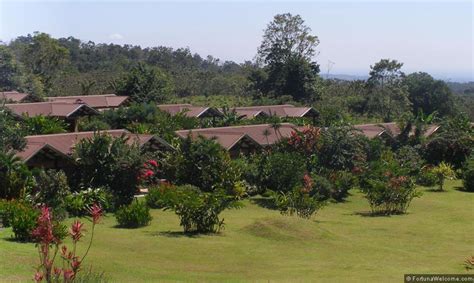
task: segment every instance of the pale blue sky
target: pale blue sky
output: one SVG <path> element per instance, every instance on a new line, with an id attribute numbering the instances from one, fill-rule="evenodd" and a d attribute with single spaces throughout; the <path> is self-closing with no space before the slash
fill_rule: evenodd
<path id="1" fill-rule="evenodd" d="M 473 1 L 456 2 L 452 1 L 407 1 L 399 2 L 377 1 L 356 1 L 276 2 L 272 1 L 218 2 L 205 2 L 197 1 L 187 2 L 133 1 L 16 1 L 0 0 L 0 39 L 7 42 L 17 36 L 39 31 L 47 32 L 55 37 L 73 36 L 85 40 L 91 40 L 97 43 L 101 42 L 147 46 L 164 45 L 174 47 L 187 47 L 203 56 L 210 54 L 223 60 L 243 61 L 253 59 L 262 36 L 263 30 L 274 14 L 288 12 L 301 15 L 321 41 L 316 59 L 321 65 L 322 72 L 326 74 L 328 60 L 335 62 L 331 74 L 368 74 L 369 66 L 381 58 L 393 58 L 405 63 L 404 71 L 427 71 L 440 78 L 456 80 L 473 80 L 473 49 L 474 45 L 473 26 Z"/>

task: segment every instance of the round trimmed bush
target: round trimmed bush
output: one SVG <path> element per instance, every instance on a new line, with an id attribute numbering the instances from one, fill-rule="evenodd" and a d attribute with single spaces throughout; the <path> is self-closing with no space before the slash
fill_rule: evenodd
<path id="1" fill-rule="evenodd" d="M 115 216 L 120 227 L 129 228 L 136 228 L 146 226 L 150 224 L 152 217 L 150 214 L 150 210 L 146 203 L 135 200 L 129 205 L 120 207 L 116 212 Z"/>

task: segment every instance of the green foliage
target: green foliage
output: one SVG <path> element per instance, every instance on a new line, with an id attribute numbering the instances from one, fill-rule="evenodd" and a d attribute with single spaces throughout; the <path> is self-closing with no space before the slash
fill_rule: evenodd
<path id="1" fill-rule="evenodd" d="M 165 199 L 165 194 L 167 194 L 168 190 L 173 190 L 177 189 L 173 186 L 166 183 L 164 183 L 157 186 L 155 186 L 148 189 L 148 193 L 145 197 L 146 203 L 148 207 L 156 209 L 159 208 L 163 208 L 166 206 Z"/>
<path id="2" fill-rule="evenodd" d="M 373 214 L 391 215 L 392 214 L 401 214 L 405 213 L 414 197 L 415 198 L 420 196 L 411 178 L 407 176 L 408 169 L 402 168 L 394 157 L 390 152 L 385 152 L 380 160 L 372 162 L 361 183 L 361 189 L 365 194 L 371 208 Z"/>
<path id="3" fill-rule="evenodd" d="M 120 227 L 129 228 L 136 228 L 146 226 L 150 224 L 152 217 L 150 214 L 150 210 L 148 206 L 143 202 L 136 200 L 126 206 L 122 206 L 115 212 L 115 216 Z"/>
<path id="4" fill-rule="evenodd" d="M 224 226 L 224 219 L 220 219 L 219 216 L 222 211 L 232 208 L 240 208 L 241 204 L 236 201 L 234 197 L 225 194 L 221 192 L 207 193 L 201 192 L 198 188 L 191 185 L 185 185 L 172 190 L 168 190 L 164 197 L 166 205 L 165 209 L 173 210 L 180 218 L 180 224 L 183 228 L 185 233 L 218 233 Z"/>
<path id="5" fill-rule="evenodd" d="M 365 162 L 366 158 L 365 149 L 367 146 L 367 139 L 361 135 L 354 135 L 355 130 L 351 126 L 342 124 L 337 126 L 335 125 L 324 130 L 321 135 L 321 143 L 318 154 L 318 164 L 324 168 L 336 170 L 351 170 L 355 167 Z"/>
<path id="6" fill-rule="evenodd" d="M 450 179 L 455 177 L 455 172 L 453 168 L 450 164 L 443 162 L 442 162 L 436 166 L 431 170 L 433 174 L 437 176 L 437 182 L 440 191 L 443 191 L 443 187 L 444 185 L 445 179 Z"/>
<path id="7" fill-rule="evenodd" d="M 150 67 L 144 64 L 140 63 L 134 67 L 120 80 L 115 83 L 115 89 L 117 94 L 130 96 L 130 101 L 141 103 L 157 102 L 159 103 L 165 101 L 172 94 L 173 88 L 169 77 L 160 69 L 156 67 Z"/>
<path id="8" fill-rule="evenodd" d="M 10 110 L 4 106 L 0 106 L 0 152 L 7 152 L 11 150 L 20 150 L 24 148 L 26 144 L 24 137 L 23 127 L 19 121 L 15 119 Z"/>
<path id="9" fill-rule="evenodd" d="M 402 167 L 407 169 L 410 176 L 416 176 L 421 173 L 420 172 L 424 164 L 424 162 L 422 158 L 418 152 L 418 150 L 413 147 L 409 146 L 405 146 L 401 148 L 396 152 L 396 158 L 400 165 Z"/>
<path id="10" fill-rule="evenodd" d="M 5 90 L 12 90 L 18 88 L 18 81 L 19 69 L 12 53 L 6 46 L 0 45 L 0 91 Z"/>
<path id="11" fill-rule="evenodd" d="M 14 238 L 19 241 L 27 241 L 31 240 L 31 233 L 37 224 L 37 218 L 40 212 L 35 208 L 34 208 L 29 204 L 25 202 L 16 201 L 12 201 L 8 202 L 5 206 L 3 214 L 3 226 L 11 226 L 14 234 Z"/>
<path id="12" fill-rule="evenodd" d="M 291 216 L 295 214 L 299 217 L 309 219 L 313 215 L 321 208 L 322 208 L 325 202 L 311 195 L 303 190 L 304 189 L 296 188 L 292 190 L 287 192 L 274 192 L 271 194 L 276 207 L 277 207 L 281 214 Z"/>
<path id="13" fill-rule="evenodd" d="M 332 199 L 338 202 L 342 202 L 347 198 L 349 194 L 349 190 L 357 186 L 358 181 L 356 176 L 349 172 L 345 171 L 336 171 L 330 174 L 329 179 L 331 182 L 333 187 L 331 191 L 331 195 L 330 195 Z"/>
<path id="14" fill-rule="evenodd" d="M 438 177 L 433 173 L 432 168 L 433 167 L 428 166 L 424 166 L 420 171 L 416 178 L 416 182 L 417 184 L 422 186 L 431 187 L 435 186 L 438 182 Z"/>
<path id="15" fill-rule="evenodd" d="M 68 184 L 68 180 L 66 174 L 62 171 L 49 170 L 45 171 L 43 170 L 39 170 L 34 172 L 34 176 L 35 184 L 31 191 L 32 196 L 35 203 L 43 204 L 49 207 L 53 210 L 54 215 L 60 218 L 64 218 L 66 210 L 65 205 L 65 201 L 66 197 L 70 192 L 70 188 Z"/>
<path id="16" fill-rule="evenodd" d="M 464 169 L 462 177 L 463 179 L 463 189 L 469 192 L 474 192 L 474 159 L 472 156 L 468 161 Z"/>
<path id="17" fill-rule="evenodd" d="M 83 189 L 77 192 L 74 192 L 66 196 L 64 200 L 66 209 L 69 214 L 73 216 L 84 216 L 89 214 L 89 211 L 93 204 L 99 205 L 104 211 L 108 211 L 112 209 L 113 203 L 113 197 L 107 189 L 103 188 L 89 188 L 87 189 Z"/>
<path id="18" fill-rule="evenodd" d="M 455 98 L 447 83 L 441 80 L 435 80 L 431 75 L 421 72 L 410 74 L 404 78 L 404 83 L 407 85 L 409 98 L 412 105 L 412 110 L 415 115 L 421 111 L 428 114 L 435 112 L 439 113 L 439 115 L 444 116 L 450 115 L 454 113 L 455 105 Z"/>
<path id="19" fill-rule="evenodd" d="M 94 135 L 91 139 L 85 139 L 76 144 L 74 154 L 77 166 L 75 173 L 75 178 L 76 188 L 81 186 L 94 188 L 101 187 L 107 187 L 112 194 L 114 199 L 114 205 L 117 207 L 121 205 L 130 203 L 138 189 L 138 178 L 143 162 L 143 158 L 137 144 L 129 144 L 128 140 L 125 136 L 115 138 L 108 135 L 99 133 Z"/>
<path id="20" fill-rule="evenodd" d="M 64 121 L 57 118 L 39 115 L 32 117 L 24 117 L 23 124 L 28 135 L 39 135 L 48 134 L 65 133 L 67 130 L 67 125 Z"/>
<path id="21" fill-rule="evenodd" d="M 32 180 L 31 173 L 26 166 L 19 157 L 15 156 L 16 155 L 12 152 L 5 153 L 0 151 L 0 198 L 11 199 L 15 198 L 24 197 L 27 191 L 32 185 Z"/>
<path id="22" fill-rule="evenodd" d="M 228 152 L 223 149 L 219 144 L 214 141 L 200 137 L 194 141 L 189 137 L 182 141 L 176 152 L 170 152 L 164 161 L 163 165 L 163 169 L 166 179 L 173 180 L 177 185 L 190 184 L 197 187 L 206 192 L 211 192 L 217 190 L 223 190 L 229 193 L 233 191 L 235 182 L 239 180 L 240 176 L 239 173 L 233 165 Z"/>
<path id="23" fill-rule="evenodd" d="M 270 154 L 265 154 L 260 158 L 257 170 L 258 170 L 257 185 L 262 189 L 272 190 L 278 192 L 287 192 L 300 185 L 304 174 L 306 170 L 305 159 L 300 154 L 291 152 L 277 152 Z"/>

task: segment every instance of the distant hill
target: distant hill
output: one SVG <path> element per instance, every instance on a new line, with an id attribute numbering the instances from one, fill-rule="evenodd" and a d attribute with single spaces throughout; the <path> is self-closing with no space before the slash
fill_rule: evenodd
<path id="1" fill-rule="evenodd" d="M 329 79 L 335 79 L 351 81 L 358 80 L 364 80 L 368 79 L 368 76 L 366 75 L 356 75 L 338 74 L 329 74 L 329 75 L 321 73 L 321 77 Z"/>

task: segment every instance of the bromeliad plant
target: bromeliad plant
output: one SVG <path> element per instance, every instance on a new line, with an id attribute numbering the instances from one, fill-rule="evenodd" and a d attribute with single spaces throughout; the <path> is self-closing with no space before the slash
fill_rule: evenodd
<path id="1" fill-rule="evenodd" d="M 94 204 L 90 210 L 90 214 L 92 218 L 92 228 L 90 241 L 87 249 L 82 257 L 78 256 L 76 252 L 76 248 L 77 244 L 84 235 L 83 223 L 78 220 L 74 221 L 69 231 L 73 244 L 72 250 L 65 245 L 60 246 L 62 243 L 62 237 L 58 236 L 57 227 L 54 223 L 52 213 L 48 207 L 42 207 L 40 216 L 38 218 L 38 226 L 32 231 L 32 236 L 37 243 L 39 258 L 40 262 L 36 270 L 34 277 L 35 282 L 73 282 L 75 279 L 91 247 L 94 234 L 95 226 L 99 221 L 102 215 L 102 211 L 101 207 Z M 55 261 L 58 251 L 62 260 L 61 267 L 55 266 Z"/>

